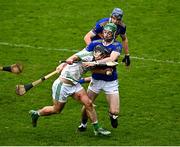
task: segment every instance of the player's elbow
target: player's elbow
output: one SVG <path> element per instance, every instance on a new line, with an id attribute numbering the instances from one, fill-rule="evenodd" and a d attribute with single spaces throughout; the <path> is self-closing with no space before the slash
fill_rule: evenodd
<path id="1" fill-rule="evenodd" d="M 113 51 L 110 56 L 109 59 L 109 61 L 115 61 L 119 59 L 117 58 L 121 55 L 119 54 L 121 53 Z"/>
<path id="2" fill-rule="evenodd" d="M 125 35 L 125 37 L 122 37 L 122 41 L 125 43 L 128 43 L 128 39 Z"/>
<path id="3" fill-rule="evenodd" d="M 89 37 L 88 33 L 84 36 L 84 40 L 87 40 L 88 36 Z"/>
<path id="4" fill-rule="evenodd" d="M 111 62 L 113 62 L 117 61 L 119 56 L 113 56 L 109 58 L 110 63 Z"/>
<path id="5" fill-rule="evenodd" d="M 90 44 L 91 40 L 91 36 L 87 34 L 86 36 L 85 34 L 84 40 L 87 45 Z"/>
<path id="6" fill-rule="evenodd" d="M 91 100 L 89 99 L 85 104 L 85 108 L 87 109 L 91 109 L 93 106 L 93 104 Z"/>
<path id="7" fill-rule="evenodd" d="M 89 42 L 91 42 L 93 37 L 95 36 L 91 30 L 90 32 L 89 32 L 85 35 L 84 40 L 87 45 L 91 43 Z"/>
<path id="8" fill-rule="evenodd" d="M 86 43 L 87 39 L 87 35 L 84 36 L 84 40 Z"/>

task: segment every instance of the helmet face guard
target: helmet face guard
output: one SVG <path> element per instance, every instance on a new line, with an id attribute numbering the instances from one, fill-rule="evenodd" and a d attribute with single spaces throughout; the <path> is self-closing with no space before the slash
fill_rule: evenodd
<path id="1" fill-rule="evenodd" d="M 107 30 L 113 32 L 111 33 L 115 33 L 117 29 L 117 26 L 113 23 L 108 23 L 104 26 L 104 30 Z"/>
<path id="2" fill-rule="evenodd" d="M 97 60 L 98 60 L 106 57 L 110 55 L 110 53 L 104 46 L 98 45 L 96 46 L 95 47 L 93 51 L 93 55 L 96 61 Z"/>
<path id="3" fill-rule="evenodd" d="M 107 38 L 106 39 L 105 34 L 104 35 L 104 40 L 108 42 L 112 41 L 115 37 L 116 29 L 117 31 L 117 26 L 113 23 L 109 23 L 105 25 L 104 28 L 103 33 L 107 33 L 106 32 L 106 31 L 110 31 L 112 33 L 112 37 L 111 38 Z"/>
<path id="4" fill-rule="evenodd" d="M 114 9 L 111 14 L 111 16 L 112 16 L 118 19 L 119 20 L 121 20 L 123 16 L 123 11 L 119 8 L 114 8 Z"/>

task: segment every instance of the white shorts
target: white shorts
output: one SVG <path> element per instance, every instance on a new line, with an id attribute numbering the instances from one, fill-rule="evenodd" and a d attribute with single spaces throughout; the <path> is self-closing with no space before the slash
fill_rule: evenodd
<path id="1" fill-rule="evenodd" d="M 52 86 L 52 95 L 53 99 L 58 101 L 61 102 L 65 102 L 67 101 L 67 97 L 72 95 L 77 92 L 78 92 L 84 88 L 79 84 L 79 83 L 75 85 L 66 84 L 61 82 L 60 82 L 59 78 L 55 80 Z"/>
<path id="2" fill-rule="evenodd" d="M 106 94 L 119 94 L 119 91 L 118 86 L 119 88 L 118 80 L 110 81 L 96 80 L 92 78 L 92 79 L 88 88 L 90 90 L 96 93 L 97 95 L 102 89 L 105 93 Z"/>

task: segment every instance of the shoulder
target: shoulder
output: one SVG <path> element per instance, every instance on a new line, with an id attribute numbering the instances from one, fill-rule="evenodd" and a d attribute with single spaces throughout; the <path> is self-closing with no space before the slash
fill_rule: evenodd
<path id="1" fill-rule="evenodd" d="M 111 44 L 114 45 L 115 47 L 118 46 L 122 46 L 122 45 L 119 41 L 115 41 Z"/>
<path id="2" fill-rule="evenodd" d="M 87 51 L 93 51 L 94 47 L 97 45 L 102 44 L 102 39 L 98 39 L 100 40 L 95 40 L 90 43 L 86 48 Z"/>
<path id="3" fill-rule="evenodd" d="M 98 44 L 102 43 L 103 39 L 97 39 L 99 40 L 95 40 L 90 43 L 94 44 Z"/>
<path id="4" fill-rule="evenodd" d="M 121 23 L 117 25 L 117 32 L 116 33 L 117 35 L 120 34 L 122 35 L 126 33 L 126 27 L 125 22 L 124 24 L 121 20 Z"/>
<path id="5" fill-rule="evenodd" d="M 113 45 L 113 49 L 119 52 L 121 52 L 122 48 L 122 44 L 118 41 L 115 41 L 111 44 Z"/>
<path id="6" fill-rule="evenodd" d="M 99 20 L 96 22 L 96 25 L 104 26 L 109 22 L 109 18 L 103 18 Z"/>

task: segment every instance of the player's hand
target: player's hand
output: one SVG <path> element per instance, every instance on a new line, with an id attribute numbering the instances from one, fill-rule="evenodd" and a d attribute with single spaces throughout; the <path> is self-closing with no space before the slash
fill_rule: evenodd
<path id="1" fill-rule="evenodd" d="M 111 68 L 106 68 L 105 71 L 106 75 L 112 75 L 113 69 Z"/>
<path id="2" fill-rule="evenodd" d="M 130 64 L 130 56 L 129 55 L 125 55 L 123 59 L 122 60 L 123 64 L 124 62 L 126 66 L 129 66 Z"/>
<path id="3" fill-rule="evenodd" d="M 60 65 L 56 67 L 56 71 L 59 73 L 62 71 L 66 63 L 61 63 Z"/>
<path id="4" fill-rule="evenodd" d="M 68 59 L 67 58 L 66 63 L 71 65 L 72 63 L 73 65 L 73 60 L 72 59 Z"/>

